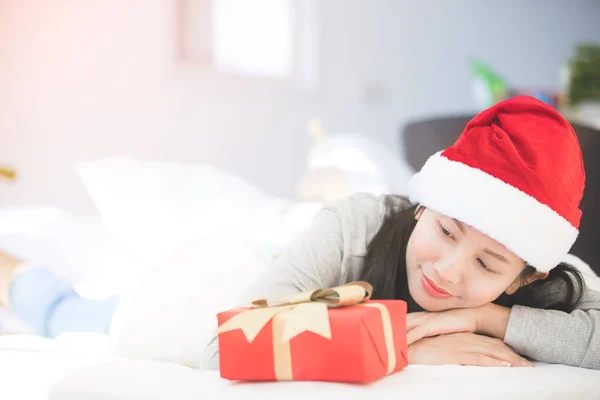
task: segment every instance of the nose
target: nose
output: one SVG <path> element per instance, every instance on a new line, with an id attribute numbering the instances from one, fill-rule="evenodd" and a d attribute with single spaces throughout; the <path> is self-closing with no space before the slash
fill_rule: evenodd
<path id="1" fill-rule="evenodd" d="M 436 261 L 433 265 L 434 268 L 442 280 L 455 284 L 459 284 L 462 278 L 464 265 L 466 265 L 466 256 L 459 251 L 455 251 L 450 254 L 445 255 Z"/>

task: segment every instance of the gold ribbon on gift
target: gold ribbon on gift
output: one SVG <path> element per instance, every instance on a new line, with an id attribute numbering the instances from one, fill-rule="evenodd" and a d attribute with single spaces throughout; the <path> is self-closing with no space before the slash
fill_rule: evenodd
<path id="1" fill-rule="evenodd" d="M 380 311 L 382 319 L 383 330 L 387 353 L 387 359 L 388 361 L 386 374 L 388 375 L 394 372 L 396 365 L 396 356 L 395 345 L 393 339 L 393 334 L 391 318 L 389 311 L 385 306 L 379 303 L 369 303 L 365 304 L 360 304 L 359 306 L 376 308 Z"/>
<path id="2" fill-rule="evenodd" d="M 273 344 L 276 380 L 293 380 L 291 355 L 290 340 L 305 331 L 309 331 L 331 340 L 331 331 L 329 321 L 328 308 L 358 305 L 377 308 L 381 311 L 388 356 L 388 374 L 394 371 L 396 361 L 390 316 L 386 307 L 377 303 L 360 304 L 370 298 L 373 286 L 366 282 L 352 282 L 345 285 L 328 289 L 319 289 L 284 298 L 272 299 L 259 299 L 252 302 L 253 309 L 241 312 L 228 320 L 218 328 L 219 333 L 240 329 L 250 344 L 269 321 L 273 320 Z"/>

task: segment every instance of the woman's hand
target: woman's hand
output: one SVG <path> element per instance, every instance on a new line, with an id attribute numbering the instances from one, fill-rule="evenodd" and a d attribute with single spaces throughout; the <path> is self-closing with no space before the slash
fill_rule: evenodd
<path id="1" fill-rule="evenodd" d="M 407 341 L 409 345 L 423 338 L 446 334 L 462 332 L 481 333 L 497 338 L 503 339 L 505 334 L 511 309 L 490 303 L 480 307 L 472 308 L 458 309 L 436 312 L 425 312 L 411 313 L 407 315 Z"/>
<path id="2" fill-rule="evenodd" d="M 424 338 L 408 346 L 408 364 L 417 364 L 440 365 L 448 364 L 477 366 L 520 367 L 531 367 L 535 365 L 519 355 L 501 340 L 472 333 L 452 333 L 430 338 Z"/>
<path id="3" fill-rule="evenodd" d="M 423 338 L 445 334 L 464 332 L 476 332 L 478 327 L 477 316 L 477 310 L 470 308 L 464 309 L 455 309 L 438 312 L 425 312 L 409 313 L 407 316 L 407 343 L 409 345 Z"/>

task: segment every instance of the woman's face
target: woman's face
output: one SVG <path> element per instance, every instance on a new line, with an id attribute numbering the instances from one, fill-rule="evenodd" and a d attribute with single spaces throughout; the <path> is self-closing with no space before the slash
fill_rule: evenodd
<path id="1" fill-rule="evenodd" d="M 424 309 L 430 311 L 439 311 L 456 308 L 471 308 L 492 302 L 504 292 L 513 293 L 520 285 L 520 275 L 525 266 L 525 262 L 496 241 L 473 228 L 460 222 L 422 207 L 416 214 L 418 221 L 408 243 L 406 254 L 407 276 L 411 297 Z"/>

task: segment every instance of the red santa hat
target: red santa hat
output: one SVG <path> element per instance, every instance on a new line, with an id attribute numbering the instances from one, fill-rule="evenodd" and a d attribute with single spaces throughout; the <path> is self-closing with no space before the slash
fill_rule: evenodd
<path id="1" fill-rule="evenodd" d="M 463 132 L 454 145 L 430 157 L 421 170 L 412 179 L 409 185 L 409 194 L 411 201 L 466 223 L 501 243 L 539 271 L 547 272 L 559 264 L 577 238 L 581 214 L 579 207 L 585 184 L 585 173 L 579 142 L 571 125 L 552 107 L 534 98 L 522 96 L 505 100 L 482 112 L 468 122 Z"/>

